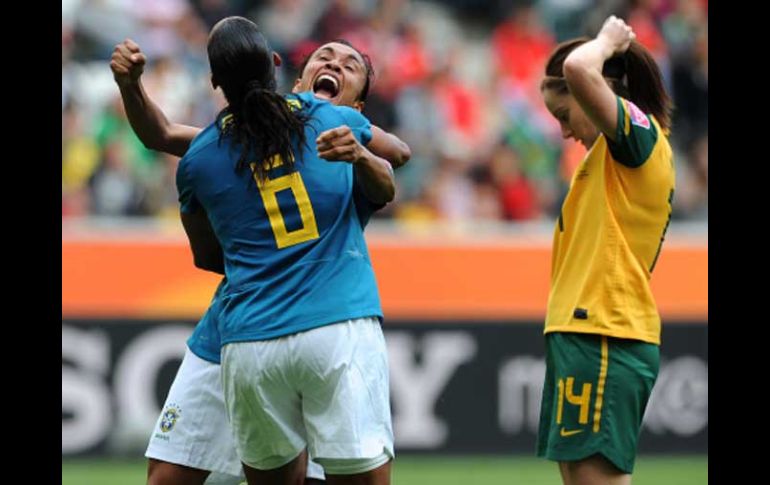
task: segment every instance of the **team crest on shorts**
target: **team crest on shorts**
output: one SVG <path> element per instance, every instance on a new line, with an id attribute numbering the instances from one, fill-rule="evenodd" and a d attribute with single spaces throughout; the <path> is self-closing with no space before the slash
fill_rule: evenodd
<path id="1" fill-rule="evenodd" d="M 181 415 L 181 409 L 177 404 L 171 403 L 164 409 L 160 423 L 160 430 L 165 433 L 171 431 L 180 417 Z"/>

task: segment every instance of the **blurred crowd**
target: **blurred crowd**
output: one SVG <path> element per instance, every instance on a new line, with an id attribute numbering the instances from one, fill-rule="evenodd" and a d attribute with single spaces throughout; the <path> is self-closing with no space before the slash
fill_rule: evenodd
<path id="1" fill-rule="evenodd" d="M 142 80 L 148 92 L 173 121 L 204 127 L 225 104 L 220 92 L 211 89 L 206 56 L 207 31 L 224 15 L 242 15 L 256 21 L 285 62 L 279 70 L 281 92 L 289 92 L 302 59 L 319 44 L 344 37 L 371 57 L 377 74 L 364 111 L 372 122 L 404 139 L 412 148 L 412 161 L 397 172 L 397 200 L 376 216 L 403 221 L 499 220 L 504 221 L 551 220 L 557 215 L 573 170 L 586 152 L 577 142 L 562 139 L 559 126 L 543 106 L 539 90 L 545 60 L 558 42 L 580 35 L 595 35 L 607 15 L 618 14 L 634 28 L 638 40 L 655 55 L 675 104 L 671 141 L 675 152 L 677 182 L 673 217 L 679 219 L 706 220 L 708 208 L 708 0 L 462 0 L 446 1 L 372 0 L 62 0 L 62 216 L 144 216 L 178 218 L 175 179 L 177 158 L 145 149 L 130 129 L 108 64 L 114 45 L 128 37 L 136 41 L 149 58 Z"/>

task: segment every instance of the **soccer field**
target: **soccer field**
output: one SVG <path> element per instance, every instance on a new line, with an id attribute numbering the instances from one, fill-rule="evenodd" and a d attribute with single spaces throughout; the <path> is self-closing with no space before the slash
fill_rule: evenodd
<path id="1" fill-rule="evenodd" d="M 529 457 L 427 457 L 405 456 L 397 458 L 393 468 L 392 485 L 492 485 L 496 484 L 513 485 L 557 485 L 561 484 L 555 463 Z M 638 458 L 633 481 L 635 485 L 707 485 L 708 467 L 706 455 L 673 457 L 645 456 Z M 102 461 L 69 459 L 62 461 L 62 485 L 133 485 L 145 483 L 145 461 Z"/>

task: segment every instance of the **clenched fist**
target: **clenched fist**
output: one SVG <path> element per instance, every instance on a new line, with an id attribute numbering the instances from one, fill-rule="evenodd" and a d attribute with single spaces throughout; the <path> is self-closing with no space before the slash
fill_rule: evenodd
<path id="1" fill-rule="evenodd" d="M 319 135 L 316 140 L 318 155 L 322 158 L 328 161 L 343 161 L 351 163 L 357 163 L 364 155 L 367 149 L 360 144 L 353 134 L 349 126 L 344 125 L 339 127 L 325 131 Z"/>
<path id="2" fill-rule="evenodd" d="M 630 44 L 636 37 L 631 27 L 626 24 L 622 19 L 618 18 L 613 15 L 606 20 L 597 36 L 597 39 L 603 39 L 613 50 L 613 54 L 622 54 L 629 48 Z"/>
<path id="3" fill-rule="evenodd" d="M 120 86 L 136 82 L 142 74 L 146 60 L 145 56 L 141 51 L 139 45 L 130 39 L 127 39 L 121 43 L 116 45 L 111 59 L 110 66 L 116 82 Z"/>

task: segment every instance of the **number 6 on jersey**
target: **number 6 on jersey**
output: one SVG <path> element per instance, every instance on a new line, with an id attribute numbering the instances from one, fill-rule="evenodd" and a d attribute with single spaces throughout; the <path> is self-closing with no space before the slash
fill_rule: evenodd
<path id="1" fill-rule="evenodd" d="M 269 221 L 275 237 L 276 245 L 280 249 L 302 243 L 319 237 L 316 221 L 308 192 L 298 171 L 272 179 L 267 178 L 261 183 L 254 174 Z M 292 231 L 288 231 L 275 193 L 289 188 L 296 202 L 302 223 L 302 227 Z M 273 169 L 283 163 L 280 159 L 273 164 Z M 255 163 L 250 164 L 253 172 Z"/>

